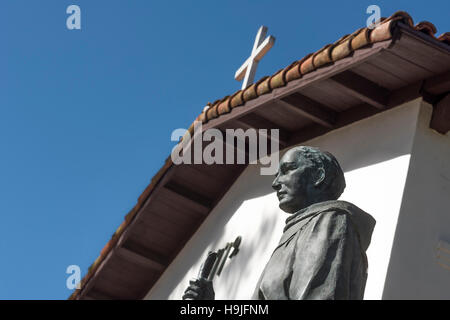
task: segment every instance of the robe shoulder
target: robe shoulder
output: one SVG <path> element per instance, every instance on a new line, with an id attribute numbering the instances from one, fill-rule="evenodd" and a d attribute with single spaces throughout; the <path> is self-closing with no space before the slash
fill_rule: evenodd
<path id="1" fill-rule="evenodd" d="M 289 298 L 305 300 L 313 299 L 325 300 L 332 299 L 357 299 L 361 294 L 361 288 L 366 268 L 366 258 L 360 239 L 359 233 L 350 213 L 338 207 L 329 206 L 328 209 L 317 212 L 299 233 L 295 246 L 295 258 L 293 262 L 292 280 L 289 287 Z"/>
<path id="2" fill-rule="evenodd" d="M 328 201 L 312 205 L 305 213 L 309 216 L 308 226 L 310 230 L 320 231 L 321 226 L 329 226 L 326 228 L 333 228 L 337 227 L 342 228 L 345 224 L 345 229 L 354 228 L 360 238 L 362 250 L 366 251 L 369 245 L 375 224 L 375 219 L 370 215 L 351 203 L 344 201 L 337 201 Z M 301 228 L 300 224 L 297 226 L 293 226 L 294 229 Z M 326 229 L 321 231 L 326 232 Z"/>

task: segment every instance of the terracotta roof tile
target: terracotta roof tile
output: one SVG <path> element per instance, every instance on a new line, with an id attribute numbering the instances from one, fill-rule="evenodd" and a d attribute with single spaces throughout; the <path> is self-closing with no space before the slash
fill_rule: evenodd
<path id="1" fill-rule="evenodd" d="M 447 32 L 442 34 L 436 39 L 438 40 L 449 45 L 450 45 L 450 32 Z"/>
<path id="2" fill-rule="evenodd" d="M 282 69 L 270 77 L 269 82 L 270 91 L 271 90 L 284 86 L 286 83 L 285 76 L 286 70 L 284 69 Z"/>
<path id="3" fill-rule="evenodd" d="M 206 121 L 206 119 L 205 112 L 202 112 L 198 117 L 197 119 L 203 123 L 207 122 Z"/>
<path id="4" fill-rule="evenodd" d="M 334 47 L 331 53 L 331 57 L 332 61 L 336 61 L 341 59 L 347 56 L 352 52 L 351 41 L 354 37 L 356 35 L 350 34 L 352 35 L 346 35 L 342 37 L 342 38 L 335 42 Z"/>
<path id="5" fill-rule="evenodd" d="M 302 75 L 304 75 L 314 70 L 314 67 L 313 62 L 314 56 L 318 53 L 313 53 L 313 54 L 303 61 L 300 66 L 300 70 Z"/>
<path id="6" fill-rule="evenodd" d="M 268 93 L 272 90 L 270 86 L 270 82 L 271 78 L 269 77 L 265 77 L 263 81 L 261 81 L 257 87 L 257 95 L 259 96 Z"/>
<path id="7" fill-rule="evenodd" d="M 312 55 L 312 53 L 310 53 L 300 60 L 295 62 L 291 64 L 291 68 L 288 71 L 286 75 L 286 79 L 288 82 L 302 77 L 302 73 L 300 69 L 300 68 L 304 61 L 311 57 Z"/>
<path id="8" fill-rule="evenodd" d="M 231 100 L 230 97 L 226 97 L 226 99 L 221 102 L 218 106 L 217 108 L 218 114 L 219 116 L 223 114 L 229 113 L 231 111 L 231 107 L 230 104 Z"/>
<path id="9" fill-rule="evenodd" d="M 403 23 L 412 27 L 414 25 L 412 17 L 406 12 L 404 11 L 397 11 L 388 18 L 389 20 L 393 20 L 403 22 Z"/>
<path id="10" fill-rule="evenodd" d="M 334 44 L 328 44 L 314 55 L 313 64 L 315 68 L 318 68 L 331 63 L 332 62 L 333 62 L 331 53 L 335 46 Z"/>
<path id="11" fill-rule="evenodd" d="M 437 31 L 435 26 L 431 22 L 425 21 L 419 23 L 413 28 L 419 31 L 423 32 L 429 35 L 430 36 L 434 37 L 434 36 L 436 32 Z"/>
<path id="12" fill-rule="evenodd" d="M 246 102 L 250 100 L 255 99 L 258 95 L 257 96 L 256 86 L 267 78 L 268 77 L 264 77 L 264 78 L 244 89 L 243 96 L 244 101 Z"/>
<path id="13" fill-rule="evenodd" d="M 243 91 L 242 90 L 238 90 L 232 97 L 231 102 L 231 107 L 232 109 L 242 105 L 244 104 L 243 93 Z"/>
<path id="14" fill-rule="evenodd" d="M 222 101 L 218 101 L 211 107 L 206 111 L 206 117 L 207 121 L 208 121 L 212 119 L 217 118 L 218 116 L 217 108 L 219 104 Z"/>
<path id="15" fill-rule="evenodd" d="M 370 34 L 370 29 L 366 28 L 361 28 L 355 32 L 355 34 L 352 40 L 351 41 L 351 49 L 354 51 L 363 47 L 369 44 L 370 43 L 370 39 L 369 32 Z"/>
<path id="16" fill-rule="evenodd" d="M 268 93 L 274 89 L 285 85 L 289 82 L 300 78 L 304 75 L 326 65 L 333 63 L 348 56 L 354 51 L 371 44 L 392 38 L 396 25 L 399 21 L 444 43 L 450 44 L 450 32 L 443 33 L 439 37 L 435 38 L 436 28 L 431 22 L 423 21 L 414 26 L 413 20 L 409 14 L 403 11 L 398 11 L 388 18 L 381 19 L 381 24 L 374 29 L 362 28 L 357 30 L 350 35 L 346 35 L 332 44 L 327 45 L 314 53 L 309 54 L 269 77 L 264 77 L 244 90 L 240 90 L 231 95 L 207 104 L 209 108 L 201 113 L 196 120 L 206 122 L 229 112 L 234 108 L 243 106 L 246 102 Z M 82 289 L 95 272 L 100 263 L 105 259 L 120 237 L 132 221 L 160 180 L 173 165 L 169 156 L 161 168 L 152 179 L 150 184 L 138 199 L 136 206 L 129 212 L 110 240 L 101 251 L 99 256 L 89 268 L 88 272 L 81 282 Z M 75 299 L 81 290 L 75 290 L 68 299 Z M 192 135 L 194 127 L 193 122 L 187 131 Z"/>

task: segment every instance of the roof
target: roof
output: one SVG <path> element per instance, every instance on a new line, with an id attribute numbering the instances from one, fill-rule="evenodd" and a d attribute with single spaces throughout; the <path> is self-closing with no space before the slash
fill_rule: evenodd
<path id="1" fill-rule="evenodd" d="M 203 122 L 203 131 L 212 128 L 280 128 L 280 140 L 281 148 L 296 144 L 396 106 L 400 103 L 421 96 L 433 103 L 437 103 L 450 89 L 450 31 L 435 37 L 436 27 L 427 21 L 414 24 L 408 13 L 400 11 L 385 19 L 375 29 L 361 28 L 287 66 L 270 76 L 264 77 L 247 88 L 210 103 L 196 119 Z M 81 289 L 75 290 L 69 299 L 140 299 L 147 293 L 244 169 L 246 165 L 174 165 L 169 156 L 164 164 L 138 199 L 137 203 L 127 215 L 81 281 Z M 440 107 L 440 112 L 433 116 L 438 131 L 444 133 L 450 129 L 449 109 Z M 192 134 L 193 124 L 187 130 Z"/>

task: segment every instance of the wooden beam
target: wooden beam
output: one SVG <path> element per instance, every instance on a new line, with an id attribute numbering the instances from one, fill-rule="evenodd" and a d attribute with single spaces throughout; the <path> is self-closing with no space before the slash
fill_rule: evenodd
<path id="1" fill-rule="evenodd" d="M 419 41 L 419 43 L 423 44 L 429 47 L 430 50 L 436 50 L 441 52 L 447 55 L 449 50 L 449 45 L 440 41 L 433 37 L 431 37 L 425 33 L 419 31 L 401 22 L 400 21 L 397 25 L 401 30 L 402 33 L 407 35 L 409 39 L 412 38 Z"/>
<path id="2" fill-rule="evenodd" d="M 388 100 L 388 104 L 387 102 L 388 109 L 399 105 L 404 103 L 415 99 L 421 96 L 421 89 L 423 85 L 423 81 L 418 81 L 416 82 L 398 89 L 394 91 L 389 95 Z"/>
<path id="3" fill-rule="evenodd" d="M 170 193 L 170 198 L 174 201 L 180 201 L 181 203 L 186 202 L 198 209 L 200 213 L 207 214 L 211 209 L 211 204 L 212 200 L 198 193 L 197 192 L 179 184 L 175 181 L 171 180 L 164 186 L 165 192 Z"/>
<path id="4" fill-rule="evenodd" d="M 154 223 L 155 221 L 159 224 L 161 220 L 166 221 L 166 224 L 174 227 L 175 230 L 180 230 L 186 231 L 186 227 L 187 228 L 192 225 L 200 219 L 204 218 L 205 214 L 194 211 L 189 207 L 187 206 L 182 207 L 174 205 L 174 202 L 169 200 L 171 199 L 166 197 L 163 199 L 155 200 L 146 210 L 144 215 L 140 217 L 137 224 L 141 223 L 141 221 L 147 223 Z M 177 236 L 181 234 L 176 233 Z"/>
<path id="5" fill-rule="evenodd" d="M 387 104 L 387 98 L 390 92 L 386 89 L 359 75 L 351 71 L 346 71 L 329 78 L 333 81 L 344 91 L 358 99 L 373 106 L 377 108 L 382 109 L 386 108 Z"/>
<path id="6" fill-rule="evenodd" d="M 114 252 L 113 248 L 106 256 L 98 266 L 93 274 L 81 288 L 80 292 L 78 296 L 79 296 L 81 300 L 86 294 L 90 292 L 94 286 L 97 279 L 97 275 L 105 268 L 105 266 L 112 257 Z"/>
<path id="7" fill-rule="evenodd" d="M 278 141 L 279 145 L 283 146 L 287 146 L 290 135 L 290 133 L 285 130 L 278 125 L 267 119 L 263 117 L 256 114 L 252 114 L 236 119 L 232 121 L 236 123 L 240 126 L 257 130 L 260 129 L 267 129 L 268 133 L 267 134 L 267 139 L 273 140 L 270 134 L 270 130 L 277 129 L 279 133 L 279 137 Z"/>
<path id="8" fill-rule="evenodd" d="M 293 145 L 302 143 L 306 141 L 317 137 L 325 134 L 331 131 L 345 126 L 365 118 L 367 118 L 383 111 L 370 105 L 366 104 L 359 105 L 341 112 L 337 115 L 335 124 L 333 128 L 323 126 L 316 123 L 310 125 L 301 129 L 293 134 L 289 142 L 289 145 Z"/>
<path id="9" fill-rule="evenodd" d="M 81 298 L 83 300 L 117 300 L 114 297 L 106 293 L 95 288 L 92 288 L 88 293 Z"/>
<path id="10" fill-rule="evenodd" d="M 450 92 L 446 96 L 437 103 L 435 105 L 433 109 L 432 118 L 430 123 L 430 127 L 435 130 L 442 134 L 446 134 L 450 129 Z"/>
<path id="11" fill-rule="evenodd" d="M 121 257 L 131 262 L 149 269 L 159 272 L 165 269 L 166 265 L 162 263 L 160 258 L 156 258 L 150 254 L 143 255 L 135 252 L 129 249 L 124 247 L 117 248 L 117 254 Z"/>
<path id="12" fill-rule="evenodd" d="M 248 128 L 257 130 L 260 129 L 267 129 L 267 134 L 263 134 L 265 133 L 259 131 L 257 136 L 262 135 L 266 137 L 267 141 L 273 140 L 282 148 L 278 148 L 280 149 L 284 148 L 288 144 L 287 140 L 279 136 L 279 138 L 278 139 L 274 139 L 274 138 L 270 133 L 270 129 L 264 128 L 257 128 L 249 125 Z M 247 124 L 241 120 L 236 120 L 237 123 L 240 123 Z M 279 135 L 281 135 L 281 133 L 279 130 Z"/>
<path id="13" fill-rule="evenodd" d="M 308 118 L 314 122 L 323 126 L 330 128 L 334 126 L 336 116 L 336 112 L 313 100 L 299 93 L 293 93 L 292 95 L 288 96 L 276 101 L 277 104 L 281 107 L 287 108 L 299 115 Z"/>
<path id="14" fill-rule="evenodd" d="M 210 209 L 199 203 L 180 194 L 162 186 L 160 191 L 158 194 L 158 198 L 155 202 L 160 203 L 168 210 L 176 210 L 179 208 L 183 210 L 186 216 L 190 215 L 189 218 L 195 220 L 201 218 L 205 216 L 209 213 Z"/>
<path id="15" fill-rule="evenodd" d="M 246 159 L 248 159 L 249 153 L 248 149 L 247 147 L 248 145 L 245 141 L 245 146 L 244 150 L 242 150 L 238 149 L 237 145 L 233 143 L 229 143 L 227 139 L 226 130 L 227 129 L 231 129 L 236 130 L 233 128 L 227 128 L 224 126 L 220 126 L 222 127 L 218 128 L 222 133 L 223 141 L 225 147 L 226 145 L 231 146 L 234 150 L 236 155 L 240 152 L 244 151 Z M 228 127 L 234 123 L 237 128 L 244 126 L 244 127 L 251 128 L 251 127 L 246 125 L 243 123 L 239 123 L 234 119 L 226 123 Z M 224 151 L 224 154 L 226 154 L 226 151 Z"/>
<path id="16" fill-rule="evenodd" d="M 450 71 L 441 74 L 437 76 L 425 80 L 424 84 L 423 89 L 426 93 L 434 95 L 439 95 L 448 92 L 450 92 Z"/>
<path id="17" fill-rule="evenodd" d="M 163 266 L 164 270 L 169 264 L 169 260 L 167 254 L 162 255 L 161 253 L 157 252 L 153 249 L 146 246 L 136 240 L 136 239 L 128 238 L 119 249 L 125 249 L 129 252 L 123 251 L 120 253 L 127 255 L 128 253 L 131 258 L 131 252 L 144 258 L 152 261 L 155 265 L 157 267 Z M 135 256 L 132 258 L 140 259 Z"/>

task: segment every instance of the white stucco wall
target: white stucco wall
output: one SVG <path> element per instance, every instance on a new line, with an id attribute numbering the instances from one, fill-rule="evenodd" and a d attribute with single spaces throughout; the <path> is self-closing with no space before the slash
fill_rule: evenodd
<path id="1" fill-rule="evenodd" d="M 384 292 L 383 299 L 450 299 L 450 155 L 450 133 L 442 135 L 429 128 L 432 110 L 430 105 L 423 103 L 420 114 L 412 151 L 407 179 L 392 251 Z M 437 258 L 439 241 L 446 247 L 441 253 L 441 258 Z"/>
<path id="2" fill-rule="evenodd" d="M 349 201 L 371 214 L 377 221 L 368 254 L 369 264 L 369 274 L 365 295 L 365 299 L 381 299 L 383 292 L 389 260 L 404 190 L 421 102 L 419 98 L 401 106 L 311 140 L 303 144 L 318 147 L 334 154 L 340 163 L 346 175 L 347 187 L 341 199 Z M 144 299 L 180 299 L 190 279 L 195 278 L 208 250 L 217 250 L 240 235 L 242 236 L 241 250 L 236 257 L 228 261 L 221 276 L 214 280 L 216 299 L 250 299 L 260 274 L 279 240 L 287 215 L 279 209 L 275 194 L 271 188 L 273 176 L 261 176 L 258 165 L 251 165 L 242 174 L 150 291 Z"/>

